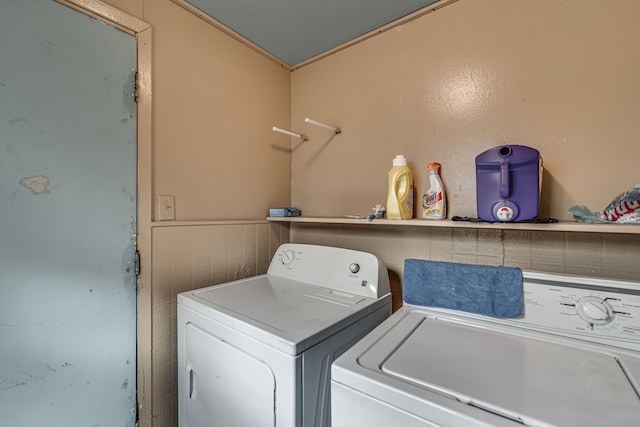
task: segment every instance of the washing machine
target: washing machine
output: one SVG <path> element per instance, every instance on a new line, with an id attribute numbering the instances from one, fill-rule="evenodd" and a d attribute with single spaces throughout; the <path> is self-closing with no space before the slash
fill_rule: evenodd
<path id="1" fill-rule="evenodd" d="M 340 248 L 299 244 L 283 244 L 276 252 L 266 274 L 179 294 L 177 300 L 178 358 L 178 406 L 180 427 L 317 427 L 330 425 L 330 365 L 337 357 L 391 315 L 391 298 L 388 272 L 384 263 L 373 254 Z"/>
<path id="2" fill-rule="evenodd" d="M 334 362 L 332 369 L 332 427 L 351 427 L 359 425 L 370 427 L 490 427 L 610 427 L 640 426 L 640 283 L 543 273 L 523 272 L 524 315 L 515 319 L 499 319 L 451 310 L 405 304 L 381 325 Z"/>

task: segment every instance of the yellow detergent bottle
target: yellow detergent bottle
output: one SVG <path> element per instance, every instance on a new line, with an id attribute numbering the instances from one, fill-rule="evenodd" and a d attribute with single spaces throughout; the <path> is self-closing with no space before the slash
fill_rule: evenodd
<path id="1" fill-rule="evenodd" d="M 411 219 L 413 216 L 413 177 L 411 171 L 407 165 L 407 161 L 404 155 L 397 155 L 393 160 L 393 166 L 388 173 L 389 178 L 388 193 L 386 211 L 388 219 Z"/>
<path id="2" fill-rule="evenodd" d="M 422 219 L 442 219 L 446 218 L 446 199 L 445 190 L 440 175 L 440 171 L 441 165 L 438 163 L 430 163 L 427 167 L 429 174 L 429 187 L 423 195 L 422 200 Z"/>

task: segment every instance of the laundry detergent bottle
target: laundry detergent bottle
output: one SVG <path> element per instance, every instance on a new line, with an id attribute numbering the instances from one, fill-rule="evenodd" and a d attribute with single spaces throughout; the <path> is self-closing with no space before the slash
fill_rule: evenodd
<path id="1" fill-rule="evenodd" d="M 438 163 L 430 163 L 427 167 L 429 175 L 429 186 L 423 195 L 422 200 L 422 219 L 442 219 L 446 218 L 446 198 L 445 191 L 440 174 L 441 165 Z"/>
<path id="2" fill-rule="evenodd" d="M 386 211 L 388 219 L 411 219 L 413 216 L 413 176 L 411 171 L 407 165 L 407 161 L 404 155 L 397 155 L 393 160 L 393 166 L 388 173 L 389 178 L 388 193 Z"/>

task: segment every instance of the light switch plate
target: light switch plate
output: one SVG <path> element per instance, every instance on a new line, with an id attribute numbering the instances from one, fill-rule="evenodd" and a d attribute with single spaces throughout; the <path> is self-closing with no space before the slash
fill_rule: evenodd
<path id="1" fill-rule="evenodd" d="M 167 195 L 158 196 L 158 204 L 159 220 L 163 221 L 164 220 L 175 220 L 175 199 L 173 195 L 165 196 Z"/>

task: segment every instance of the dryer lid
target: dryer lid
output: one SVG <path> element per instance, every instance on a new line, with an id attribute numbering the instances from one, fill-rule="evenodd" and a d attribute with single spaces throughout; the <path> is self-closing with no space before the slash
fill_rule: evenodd
<path id="1" fill-rule="evenodd" d="M 374 299 L 270 275 L 263 275 L 193 291 L 178 295 L 178 302 L 215 320 L 289 354 L 296 355 L 384 305 L 390 305 L 390 297 Z"/>
<path id="2" fill-rule="evenodd" d="M 566 426 L 599 427 L 607 425 L 626 426 L 637 424 L 640 411 L 640 399 L 638 387 L 640 379 L 640 355 L 626 352 L 621 355 L 602 346 L 585 346 L 573 340 L 546 339 L 542 334 L 509 333 L 484 328 L 476 325 L 436 319 L 427 317 L 390 355 L 381 367 L 383 371 L 402 380 L 451 397 L 459 401 L 520 422 L 528 426 Z"/>

